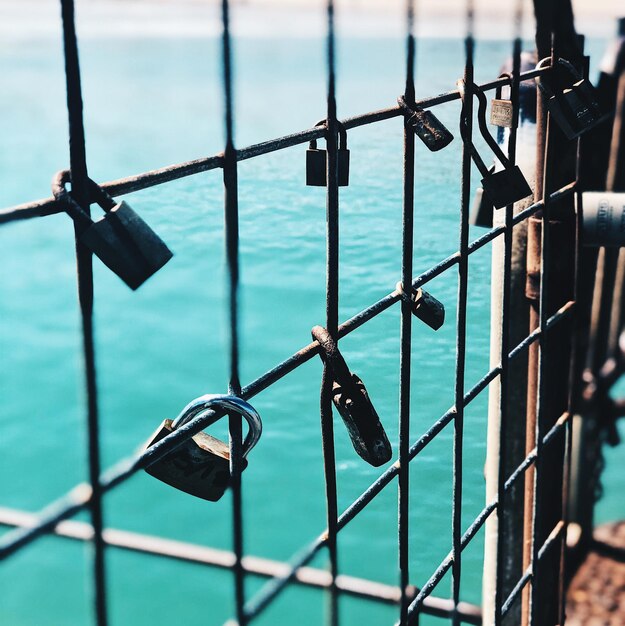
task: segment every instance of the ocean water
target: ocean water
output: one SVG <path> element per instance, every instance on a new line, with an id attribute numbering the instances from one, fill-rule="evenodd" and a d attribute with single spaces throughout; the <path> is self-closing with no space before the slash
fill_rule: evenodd
<path id="1" fill-rule="evenodd" d="M 173 417 L 192 397 L 227 389 L 227 329 L 221 176 L 216 170 L 126 197 L 176 253 L 174 259 L 135 294 L 96 260 L 96 338 L 103 463 L 106 467 L 137 449 L 165 417 Z M 0 283 L 1 505 L 35 512 L 86 478 L 84 399 L 71 220 L 64 214 L 8 225 L 0 229 Z M 88 161 L 91 178 L 104 181 L 219 152 L 223 143 L 218 39 L 210 38 L 93 38 L 81 42 Z M 249 382 L 310 341 L 310 327 L 324 321 L 325 190 L 304 185 L 305 145 L 240 163 L 242 382 Z M 245 547 L 248 554 L 284 561 L 326 527 L 318 407 L 321 362 L 316 358 L 252 400 L 264 420 L 264 433 L 244 474 Z M 341 320 L 345 320 L 393 290 L 400 277 L 402 146 L 401 122 L 392 120 L 350 131 L 351 184 L 341 191 Z M 0 207 L 48 196 L 52 173 L 69 165 L 62 52 L 59 40 L 43 38 L 0 42 L 2 85 L 0 100 Z M 240 147 L 307 128 L 326 115 L 323 40 L 247 38 L 236 41 L 236 143 Z M 230 572 L 112 549 L 106 553 L 112 625 L 221 624 L 234 613 Z M 0 623 L 10 626 L 90 624 L 90 552 L 82 543 L 47 536 L 9 559 L 0 569 Z M 141 473 L 104 498 L 106 526 L 231 549 L 230 496 L 209 504 L 176 491 Z M 422 586 L 451 548 L 452 429 L 448 427 L 411 465 L 411 583 Z M 447 150 L 433 155 L 418 144 L 416 162 L 415 275 L 457 250 L 460 144 L 456 140 Z M 428 289 L 447 305 L 447 323 L 437 334 L 415 321 L 413 334 L 412 439 L 424 432 L 453 402 L 457 275 L 452 271 L 430 283 Z M 340 118 L 393 104 L 403 87 L 404 44 L 397 39 L 342 39 L 339 44 L 338 107 Z M 392 442 L 397 438 L 399 311 L 395 306 L 340 342 L 350 367 L 364 379 Z M 339 535 L 341 572 L 397 584 L 396 487 L 394 482 Z M 490 248 L 471 256 L 466 383 L 467 390 L 488 370 Z M 466 528 L 483 506 L 487 395 L 483 393 L 466 410 L 463 524 Z M 450 90 L 463 70 L 462 41 L 431 39 L 418 43 L 417 91 L 424 95 Z M 314 626 L 323 622 L 323 593 L 291 586 L 262 616 L 257 624 Z M 335 423 L 340 507 L 341 511 L 381 473 L 356 457 L 340 420 Z M 396 609 L 344 597 L 341 608 L 344 625 L 394 623 Z M 463 554 L 462 599 L 479 604 L 483 548 L 481 533 Z M 476 80 L 495 77 L 510 44 L 478 42 Z M 603 521 L 624 514 L 613 494 L 623 487 L 616 456 L 609 457 L 605 499 L 598 513 Z M 436 110 L 456 135 L 457 102 Z M 449 576 L 440 583 L 435 595 L 450 596 Z M 248 596 L 261 586 L 262 579 L 248 578 Z M 602 50 L 603 42 L 590 42 L 591 52 Z M 424 618 L 422 624 L 439 624 L 443 620 Z M 324 552 L 313 563 L 325 567 Z M 223 424 L 210 431 L 225 434 Z"/>

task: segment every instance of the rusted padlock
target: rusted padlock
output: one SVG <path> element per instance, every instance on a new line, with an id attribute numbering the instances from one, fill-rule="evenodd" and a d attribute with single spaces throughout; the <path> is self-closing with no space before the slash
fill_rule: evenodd
<path id="1" fill-rule="evenodd" d="M 547 103 L 548 109 L 560 128 L 568 139 L 573 139 L 592 129 L 605 118 L 601 111 L 596 92 L 593 86 L 588 79 L 583 77 L 569 61 L 559 58 L 553 71 L 557 68 L 564 68 L 571 78 L 570 86 L 562 90 L 554 87 L 555 77 L 537 76 L 536 81 L 540 89 L 548 98 Z M 538 62 L 537 69 L 541 69 L 550 65 L 552 59 L 548 57 Z"/>
<path id="2" fill-rule="evenodd" d="M 496 93 L 495 98 L 491 100 L 490 119 L 490 123 L 501 128 L 512 128 L 514 120 L 514 107 L 511 100 L 502 98 L 502 88 L 499 84 L 496 89 Z M 499 78 L 508 78 L 512 81 L 512 76 L 507 73 L 499 75 Z"/>
<path id="3" fill-rule="evenodd" d="M 56 173 L 52 183 L 52 189 L 55 199 L 60 202 L 77 226 L 79 241 L 95 254 L 100 260 L 123 280 L 133 290 L 137 288 L 171 259 L 173 255 L 167 246 L 140 216 L 125 202 L 117 204 L 104 190 L 91 180 L 89 182 L 91 196 L 105 212 L 105 216 L 95 223 L 66 189 L 66 185 L 71 182 L 70 172 L 66 170 Z"/>
<path id="4" fill-rule="evenodd" d="M 327 150 L 317 148 L 317 142 L 314 138 L 310 143 L 306 153 L 306 184 L 309 186 L 327 186 L 327 178 L 326 174 L 327 162 Z M 338 186 L 349 186 L 349 175 L 350 153 L 347 147 L 347 133 L 343 124 L 337 121 L 339 132 L 339 144 L 337 153 L 338 169 Z M 326 120 L 317 123 L 316 126 L 326 126 Z"/>
<path id="5" fill-rule="evenodd" d="M 334 340 L 326 329 L 320 326 L 314 326 L 311 332 L 314 339 L 319 342 L 321 348 L 320 355 L 323 362 L 327 364 L 333 380 L 333 403 L 341 416 L 347 429 L 354 448 L 358 455 L 370 464 L 377 467 L 389 461 L 392 456 L 392 449 L 390 443 L 376 411 L 372 404 L 363 382 L 358 376 L 350 372 Z"/>
<path id="6" fill-rule="evenodd" d="M 404 291 L 402 283 L 398 281 L 396 288 L 402 298 L 409 301 L 414 315 L 435 331 L 439 329 L 443 326 L 445 318 L 445 308 L 443 303 L 438 300 L 428 292 L 421 288 L 413 289 L 412 287 L 410 296 Z"/>
<path id="7" fill-rule="evenodd" d="M 199 432 L 186 440 L 171 452 L 146 468 L 147 473 L 175 488 L 205 500 L 216 501 L 222 497 L 230 482 L 230 452 L 227 444 L 203 432 Z M 166 419 L 151 437 L 145 447 L 146 449 L 158 442 L 192 420 L 210 411 L 234 413 L 240 415 L 247 421 L 249 429 L 242 446 L 242 469 L 248 466 L 246 457 L 258 441 L 262 433 L 262 422 L 258 413 L 249 403 L 235 396 L 208 394 L 195 399 L 185 407 L 175 420 Z M 205 428 L 217 421 L 221 415 L 217 415 L 206 423 Z"/>
<path id="8" fill-rule="evenodd" d="M 621 247 L 625 246 L 625 193 L 603 192 L 584 192 L 577 194 L 578 209 L 582 216 L 581 241 L 584 246 L 590 246 Z"/>
<path id="9" fill-rule="evenodd" d="M 398 103 L 406 119 L 407 125 L 412 128 L 415 133 L 422 141 L 430 151 L 437 151 L 442 149 L 448 145 L 453 141 L 453 135 L 435 115 L 429 110 L 425 110 L 419 107 L 413 107 L 408 104 L 403 96 L 398 98 Z"/>
<path id="10" fill-rule="evenodd" d="M 470 144 L 472 158 L 483 177 L 482 182 L 483 189 L 496 209 L 502 208 L 533 194 L 519 167 L 510 162 L 488 130 L 486 119 L 487 101 L 485 94 L 477 85 L 473 84 L 467 88 L 463 80 L 458 80 L 458 85 L 461 97 L 465 101 L 467 89 L 478 98 L 479 103 L 478 114 L 478 125 L 482 136 L 497 158 L 501 162 L 503 169 L 494 172 L 488 168 L 480 156 L 472 142 Z M 464 120 L 461 120 L 461 134 L 465 139 L 466 129 L 464 125 Z"/>

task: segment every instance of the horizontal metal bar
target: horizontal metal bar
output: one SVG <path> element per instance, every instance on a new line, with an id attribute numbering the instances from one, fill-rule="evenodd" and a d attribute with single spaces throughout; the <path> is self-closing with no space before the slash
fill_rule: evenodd
<path id="1" fill-rule="evenodd" d="M 428 580 L 424 586 L 419 592 L 408 608 L 408 614 L 409 618 L 424 606 L 426 600 L 451 567 L 453 563 L 453 552 L 450 551 L 446 557 Z M 496 504 L 492 503 L 483 509 L 467 530 L 463 535 L 460 542 L 460 549 L 462 552 L 481 528 L 490 515 L 496 508 Z"/>
<path id="2" fill-rule="evenodd" d="M 163 557 L 185 562 L 193 563 L 230 570 L 235 566 L 235 556 L 232 552 L 201 545 L 146 534 L 108 528 L 103 530 L 103 538 L 106 545 L 124 550 Z M 401 596 L 399 587 L 348 575 L 338 575 L 336 582 L 337 590 L 346 595 L 393 605 L 399 604 Z M 245 555 L 242 561 L 243 569 L 249 574 L 269 578 L 281 575 L 289 567 L 287 563 L 250 555 Z M 56 535 L 65 538 L 88 542 L 93 539 L 93 527 L 90 523 L 71 520 L 65 520 L 56 525 L 53 530 Z M 294 582 L 304 586 L 323 589 L 329 588 L 332 579 L 328 571 L 310 567 L 302 567 L 297 572 Z M 38 521 L 37 515 L 24 511 L 0 506 L 0 525 L 19 527 L 34 527 Z M 440 617 L 450 617 L 453 611 L 453 602 L 449 599 L 432 597 L 423 610 L 429 614 Z M 481 624 L 481 607 L 463 602 L 459 608 L 468 624 Z M 412 595 L 418 591 L 413 588 Z"/>
<path id="3" fill-rule="evenodd" d="M 328 539 L 324 533 L 291 561 L 291 571 L 278 579 L 269 582 L 246 606 L 246 614 L 251 617 L 261 612 L 293 579 L 298 568 L 306 565 L 325 544 Z M 367 506 L 397 475 L 399 471 L 399 461 L 396 462 L 386 470 L 343 512 L 338 521 L 339 531 Z M 410 449 L 409 456 L 410 462 L 454 419 L 455 410 L 452 406 L 417 441 Z M 465 394 L 463 405 L 467 406 L 501 371 L 501 364 L 492 369 Z M 548 329 L 564 318 L 573 310 L 573 302 L 567 303 L 550 318 L 547 323 Z M 532 334 L 532 341 L 523 341 L 510 352 L 509 358 L 511 359 L 519 355 L 523 349 L 527 347 L 540 336 L 540 328 Z M 545 437 L 551 436 L 551 430 Z"/>
<path id="4" fill-rule="evenodd" d="M 123 195 L 200 173 L 223 167 L 223 152 L 215 155 L 157 169 L 108 182 L 101 185 L 111 196 Z M 236 151 L 238 161 L 244 160 L 298 145 L 323 137 L 325 133 L 325 127 L 315 127 L 296 133 L 243 148 Z M 0 210 L 0 224 L 13 221 L 45 216 L 62 212 L 60 205 L 51 197 Z M 399 106 L 388 108 L 351 117 L 341 121 L 347 130 L 404 115 Z M 460 92 L 455 90 L 417 101 L 417 105 L 424 108 L 438 105 L 460 99 Z M 504 77 L 484 84 L 480 87 L 486 91 L 510 84 L 510 78 Z M 526 81 L 548 72 L 550 67 L 539 70 L 533 70 L 521 74 L 520 81 Z"/>
<path id="5" fill-rule="evenodd" d="M 411 604 L 409 615 L 413 613 L 423 605 L 424 601 L 446 574 L 453 562 L 453 555 L 451 551 L 424 585 Z M 469 543 L 498 505 L 498 501 L 496 497 L 492 502 L 486 505 L 470 526 L 462 537 L 461 544 L 462 550 Z M 508 491 L 521 474 L 537 459 L 536 447 L 512 473 L 504 485 L 504 489 Z M 543 439 L 543 444 L 548 444 L 563 428 L 570 418 L 570 413 L 564 412 Z M 558 525 L 552 533 L 556 532 Z M 546 542 L 541 549 L 545 548 Z"/>
<path id="6" fill-rule="evenodd" d="M 91 501 L 91 489 L 89 485 L 81 484 L 65 495 L 42 510 L 39 516 L 40 523 L 37 527 L 28 529 L 19 529 L 6 534 L 0 541 L 0 559 L 5 558 L 38 537 L 52 531 L 58 522 L 73 516 Z M 200 431 L 204 425 L 214 419 L 214 412 L 208 412 L 203 417 L 195 418 L 169 435 L 138 457 L 129 457 L 118 462 L 101 476 L 102 490 L 108 491 L 129 478 L 140 469 L 149 465 L 181 443 L 187 438 Z M 342 528 L 362 510 L 398 473 L 398 463 L 390 467 L 356 500 L 341 515 L 338 522 L 338 529 Z M 277 595 L 294 577 L 297 569 L 307 564 L 325 543 L 327 538 L 325 532 L 295 559 L 288 575 L 271 581 L 259 594 Z M 455 411 L 452 406 L 411 448 L 409 459 L 414 459 L 454 417 Z M 477 390 L 485 388 L 485 381 L 493 375 L 491 371 L 465 394 L 465 406 L 477 395 Z M 572 310 L 572 303 L 568 303 L 548 320 L 548 327 L 564 317 L 567 311 Z M 262 389 L 257 389 L 252 393 L 249 387 L 243 389 L 242 396 L 247 399 Z M 291 363 L 300 352 L 290 359 L 289 372 L 297 366 Z M 519 353 L 517 346 L 510 354 Z"/>
<path id="7" fill-rule="evenodd" d="M 502 606 L 502 617 L 506 615 L 518 597 L 520 593 L 532 578 L 532 570 L 531 564 L 523 575 L 519 580 Z"/>
<path id="8" fill-rule="evenodd" d="M 525 586 L 533 579 L 533 566 L 531 563 L 510 593 L 508 597 L 502 605 L 502 617 L 505 616 L 512 606 Z M 541 547 L 538 552 L 538 560 L 540 561 L 548 550 L 563 532 L 566 526 L 563 520 L 559 520 Z"/>
<path id="9" fill-rule="evenodd" d="M 535 463 L 538 454 L 536 446 L 534 447 L 519 466 L 515 469 L 506 481 L 504 486 L 506 491 L 510 489 L 520 476 L 524 474 L 528 467 Z M 562 431 L 564 426 L 570 419 L 570 413 L 565 412 L 557 421 L 546 434 L 543 439 L 543 444 L 546 446 L 558 433 Z"/>

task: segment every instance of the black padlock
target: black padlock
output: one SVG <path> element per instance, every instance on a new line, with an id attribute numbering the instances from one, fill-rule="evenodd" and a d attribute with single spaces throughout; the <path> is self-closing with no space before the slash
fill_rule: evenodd
<path id="1" fill-rule="evenodd" d="M 173 487 L 191 495 L 210 501 L 217 501 L 222 497 L 230 483 L 230 450 L 227 444 L 203 432 L 199 432 L 186 440 L 171 452 L 147 467 L 145 471 L 152 476 Z M 258 441 L 262 433 L 262 422 L 258 413 L 249 403 L 235 396 L 207 394 L 196 399 L 187 405 L 175 420 L 165 419 L 149 440 L 145 447 L 149 448 L 192 420 L 211 410 L 239 414 L 248 422 L 249 430 L 242 447 L 241 471 L 247 467 L 246 457 Z M 204 426 L 209 426 L 220 418 L 216 416 Z"/>
<path id="2" fill-rule="evenodd" d="M 310 143 L 306 153 L 306 185 L 311 186 L 327 186 L 327 150 L 317 148 L 317 142 L 314 138 Z M 338 186 L 349 186 L 349 174 L 350 152 L 347 148 L 347 133 L 343 124 L 337 121 L 339 132 L 339 144 L 337 153 L 338 169 Z M 327 122 L 321 121 L 315 126 L 325 126 Z"/>
<path id="3" fill-rule="evenodd" d="M 373 406 L 363 382 L 358 376 L 350 372 L 334 340 L 326 329 L 320 326 L 314 326 L 311 332 L 314 339 L 319 342 L 321 348 L 320 355 L 323 362 L 327 364 L 333 380 L 333 403 L 341 416 L 346 427 L 354 448 L 358 455 L 370 464 L 377 467 L 389 461 L 392 456 L 392 449 L 390 443 L 376 411 Z"/>
<path id="4" fill-rule="evenodd" d="M 133 290 L 137 288 L 171 259 L 173 254 L 166 245 L 141 217 L 125 202 L 116 203 L 104 190 L 90 179 L 89 184 L 92 201 L 96 201 L 105 212 L 105 216 L 101 220 L 94 222 L 66 189 L 66 185 L 71 182 L 70 171 L 57 172 L 52 183 L 52 189 L 55 199 L 60 202 L 77 226 L 78 239 Z"/>
<path id="5" fill-rule="evenodd" d="M 406 119 L 406 123 L 415 133 L 419 137 L 429 150 L 434 152 L 442 149 L 451 143 L 454 137 L 451 133 L 430 110 L 425 110 L 419 107 L 408 105 L 404 96 L 398 97 L 398 103 Z"/>
<path id="6" fill-rule="evenodd" d="M 479 102 L 478 115 L 478 124 L 481 134 L 486 142 L 502 165 L 503 169 L 498 171 L 494 171 L 486 166 L 472 142 L 470 142 L 471 155 L 478 169 L 483 177 L 481 181 L 484 192 L 495 208 L 499 209 L 518 201 L 532 194 L 531 189 L 519 167 L 510 162 L 488 130 L 486 118 L 487 100 L 482 90 L 473 83 L 470 87 L 471 93 L 477 97 Z M 459 80 L 457 85 L 464 103 L 467 87 L 463 80 Z M 464 125 L 464 120 L 461 120 L 461 134 L 465 139 L 466 129 Z"/>
<path id="7" fill-rule="evenodd" d="M 480 227 L 491 228 L 493 227 L 493 214 L 494 208 L 489 196 L 485 194 L 482 187 L 477 187 L 469 220 L 471 225 Z M 490 169 L 494 172 L 494 166 Z"/>
<path id="8" fill-rule="evenodd" d="M 429 293 L 421 288 L 411 288 L 411 293 L 410 298 L 404 290 L 401 282 L 397 282 L 396 288 L 403 299 L 408 300 L 411 306 L 412 313 L 419 319 L 435 331 L 439 329 L 443 326 L 445 319 L 445 305 Z"/>
<path id="9" fill-rule="evenodd" d="M 561 58 L 556 61 L 556 68 L 564 68 L 571 78 L 570 86 L 561 90 L 553 87 L 553 77 L 537 76 L 536 81 L 540 89 L 548 97 L 547 104 L 549 111 L 560 128 L 568 139 L 575 139 L 596 126 L 607 117 L 602 113 L 596 91 L 588 79 L 583 77 L 569 61 Z M 549 56 L 538 63 L 537 70 L 548 66 L 552 62 Z"/>

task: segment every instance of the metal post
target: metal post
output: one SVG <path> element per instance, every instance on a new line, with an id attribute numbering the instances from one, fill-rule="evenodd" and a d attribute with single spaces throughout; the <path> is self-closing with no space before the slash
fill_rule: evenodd
<path id="1" fill-rule="evenodd" d="M 507 494 L 502 483 L 522 461 L 525 456 L 525 427 L 527 372 L 527 357 L 526 353 L 513 360 L 508 360 L 509 346 L 516 345 L 525 337 L 529 323 L 529 309 L 525 293 L 527 225 L 524 221 L 512 228 L 512 212 L 507 211 L 494 211 L 493 226 L 506 224 L 505 240 L 494 240 L 492 251 L 491 306 L 491 368 L 501 364 L 502 374 L 489 385 L 489 403 L 486 468 L 486 502 L 499 501 L 497 517 L 492 516 L 486 521 L 483 590 L 482 594 L 485 623 L 515 625 L 520 622 L 520 607 L 517 602 L 504 618 L 500 614 L 504 599 L 510 594 L 522 573 L 523 502 L 523 483 L 516 483 Z M 509 159 L 520 166 L 528 180 L 532 181 L 535 174 L 535 115 L 533 102 L 528 102 L 536 89 L 534 85 L 524 87 L 525 93 L 520 98 L 518 82 L 512 84 L 510 98 L 515 108 L 515 121 L 507 138 Z M 521 68 L 521 5 L 517 10 L 517 31 L 519 36 L 515 39 L 511 69 L 516 80 Z M 513 211 L 516 215 L 531 203 L 530 199 L 515 203 Z M 522 126 L 517 130 L 519 118 L 524 120 Z"/>
<path id="2" fill-rule="evenodd" d="M 528 240 L 528 270 L 526 294 L 530 302 L 530 332 L 541 328 L 540 341 L 529 349 L 526 451 L 537 449 L 536 465 L 526 474 L 524 561 L 524 569 L 531 568 L 531 585 L 523 594 L 523 624 L 553 626 L 558 623 L 561 603 L 557 590 L 562 575 L 560 558 L 565 532 L 561 533 L 538 562 L 539 550 L 563 517 L 562 497 L 565 461 L 565 439 L 559 438 L 551 442 L 548 456 L 543 451 L 543 436 L 569 406 L 569 391 L 573 328 L 570 320 L 547 332 L 545 325 L 548 316 L 565 302 L 573 298 L 575 270 L 576 224 L 573 203 L 569 199 L 556 203 L 546 202 L 543 211 L 529 221 Z M 537 166 L 535 198 L 546 198 L 563 180 L 570 181 L 576 177 L 577 145 L 567 141 L 548 115 L 544 96 L 537 92 Z M 581 65 L 579 42 L 574 30 L 570 0 L 535 1 L 538 56 L 555 58 L 554 41 L 558 47 L 558 55 L 564 55 L 575 64 Z"/>

